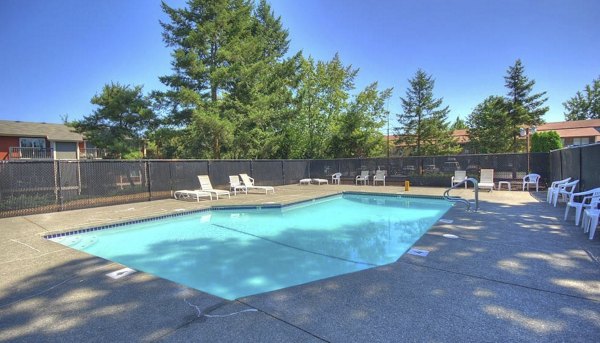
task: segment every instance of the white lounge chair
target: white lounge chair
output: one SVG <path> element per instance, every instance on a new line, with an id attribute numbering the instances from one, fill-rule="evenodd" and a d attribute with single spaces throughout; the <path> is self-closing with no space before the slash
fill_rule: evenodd
<path id="1" fill-rule="evenodd" d="M 478 184 L 479 189 L 480 188 L 489 188 L 490 192 L 495 188 L 494 179 L 494 169 L 481 169 L 480 174 L 480 180 Z"/>
<path id="2" fill-rule="evenodd" d="M 362 182 L 364 186 L 365 185 L 368 185 L 369 181 L 369 171 L 361 171 L 361 174 L 356 176 L 355 180 L 355 184 L 358 185 L 358 182 Z"/>
<path id="3" fill-rule="evenodd" d="M 527 175 L 523 177 L 522 186 L 522 190 L 525 191 L 526 186 L 528 191 L 529 191 L 529 185 L 535 185 L 537 193 L 539 189 L 539 181 L 541 176 L 538 174 L 533 173 Z"/>
<path id="4" fill-rule="evenodd" d="M 234 191 L 234 195 L 237 195 L 237 191 L 243 191 L 246 195 L 247 193 L 247 187 L 241 184 L 240 180 L 238 175 L 235 175 L 231 176 L 230 174 L 229 178 L 230 182 L 229 181 L 230 187 L 230 191 L 232 190 Z"/>
<path id="5" fill-rule="evenodd" d="M 455 170 L 454 174 L 455 175 L 451 177 L 451 187 L 455 186 L 454 185 L 459 183 L 467 179 L 466 171 L 462 170 Z M 466 182 L 464 183 L 465 189 L 467 188 L 467 184 Z"/>
<path id="6" fill-rule="evenodd" d="M 266 195 L 270 190 L 273 194 L 274 192 L 274 187 L 270 186 L 255 186 L 254 183 L 254 179 L 250 177 L 246 174 L 239 174 L 240 177 L 242 181 L 242 184 L 247 187 L 248 191 L 249 190 L 253 189 L 264 190 Z"/>
<path id="7" fill-rule="evenodd" d="M 559 189 L 559 185 L 565 184 L 571 180 L 571 176 L 567 178 L 562 180 L 552 182 L 550 187 L 548 188 L 547 193 L 547 201 L 548 203 L 552 203 L 555 192 L 557 194 Z"/>
<path id="8" fill-rule="evenodd" d="M 342 173 L 339 172 L 332 175 L 332 184 L 340 184 L 341 180 Z"/>
<path id="9" fill-rule="evenodd" d="M 553 201 L 553 206 L 556 207 L 558 200 L 559 197 L 562 197 L 564 201 L 569 201 L 579 181 L 580 180 L 573 180 L 575 181 L 568 182 L 564 184 L 559 185 L 557 191 L 553 192 L 553 196 L 552 203 Z"/>
<path id="10" fill-rule="evenodd" d="M 386 171 L 384 170 L 377 170 L 373 178 L 373 185 L 376 185 L 377 182 L 382 182 L 384 187 L 385 185 Z"/>
<path id="11" fill-rule="evenodd" d="M 589 232 L 589 239 L 592 240 L 593 238 L 599 222 L 600 213 L 600 209 L 597 208 L 600 204 L 600 197 L 598 198 L 593 198 L 590 204 L 590 208 L 586 209 L 583 214 L 582 225 L 585 233 Z"/>
<path id="12" fill-rule="evenodd" d="M 328 180 L 326 179 L 317 178 L 313 178 L 312 181 L 312 182 L 317 184 L 319 185 L 324 184 L 328 184 Z"/>
<path id="13" fill-rule="evenodd" d="M 202 191 L 209 192 L 216 195 L 218 201 L 220 195 L 227 195 L 230 199 L 230 192 L 225 190 L 221 190 L 215 189 L 212 186 L 210 179 L 208 175 L 198 175 L 198 179 L 200 183 L 200 188 Z"/>
<path id="14" fill-rule="evenodd" d="M 179 190 L 174 192 L 174 198 L 177 199 L 194 199 L 198 202 L 201 197 L 209 197 L 211 201 L 212 199 L 212 194 L 208 192 L 197 190 Z"/>
<path id="15" fill-rule="evenodd" d="M 570 208 L 574 207 L 576 211 L 575 216 L 575 225 L 579 225 L 579 221 L 584 208 L 591 208 L 591 203 L 593 198 L 600 198 L 600 188 L 596 188 L 591 190 L 583 192 L 576 193 L 572 193 L 566 206 L 564 218 L 566 222 Z M 576 199 L 578 197 L 583 197 L 581 202 L 577 202 Z"/>

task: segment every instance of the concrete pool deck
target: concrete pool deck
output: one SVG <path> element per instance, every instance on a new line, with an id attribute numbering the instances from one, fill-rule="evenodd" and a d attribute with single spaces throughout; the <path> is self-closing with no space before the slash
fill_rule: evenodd
<path id="1" fill-rule="evenodd" d="M 480 192 L 480 212 L 468 214 L 459 203 L 445 215 L 452 223 L 437 223 L 413 247 L 430 251 L 426 257 L 403 254 L 396 263 L 271 292 L 228 301 L 139 271 L 116 280 L 105 275 L 124 266 L 42 239 L 46 234 L 201 208 L 213 205 L 287 203 L 343 191 L 402 192 L 400 187 L 333 185 L 288 185 L 275 188 L 277 193 L 240 195 L 211 202 L 164 200 L 0 219 L 0 341 L 47 342 L 139 341 L 278 342 L 519 341 L 597 341 L 600 334 L 600 238 L 590 241 L 572 219 L 563 222 L 564 204 L 555 208 L 545 202 L 545 193 L 513 191 Z M 414 187 L 405 194 L 442 195 L 444 189 Z M 473 190 L 456 189 L 453 194 L 473 199 Z M 458 239 L 446 238 L 443 234 L 457 235 Z M 199 311 L 212 316 L 197 315 Z"/>

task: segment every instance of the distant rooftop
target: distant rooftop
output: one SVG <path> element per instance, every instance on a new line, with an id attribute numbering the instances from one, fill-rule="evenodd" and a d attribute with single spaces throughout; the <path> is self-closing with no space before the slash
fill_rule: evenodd
<path id="1" fill-rule="evenodd" d="M 36 137 L 44 137 L 49 140 L 54 141 L 83 141 L 83 135 L 75 132 L 74 129 L 63 124 L 49 123 L 39 123 L 15 121 L 0 120 L 0 136 Z"/>

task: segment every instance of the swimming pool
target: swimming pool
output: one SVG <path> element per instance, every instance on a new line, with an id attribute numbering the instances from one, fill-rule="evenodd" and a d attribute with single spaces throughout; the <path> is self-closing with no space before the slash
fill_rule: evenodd
<path id="1" fill-rule="evenodd" d="M 223 209 L 206 211 L 193 214 L 126 225 L 108 229 L 50 238 L 64 245 L 161 277 L 231 300 L 241 297 L 274 290 L 394 262 L 422 236 L 452 205 L 441 199 L 410 198 L 386 195 L 343 194 L 287 206 Z"/>

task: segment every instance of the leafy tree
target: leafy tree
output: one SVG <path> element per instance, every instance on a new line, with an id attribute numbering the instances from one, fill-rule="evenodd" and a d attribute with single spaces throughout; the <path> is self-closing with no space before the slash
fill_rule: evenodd
<path id="1" fill-rule="evenodd" d="M 546 131 L 544 132 L 537 132 L 533 134 L 531 138 L 532 140 L 531 152 L 548 152 L 552 150 L 559 149 L 563 148 L 562 142 L 559 135 L 556 131 Z"/>
<path id="2" fill-rule="evenodd" d="M 509 112 L 509 103 L 505 98 L 498 96 L 489 96 L 473 110 L 468 119 L 469 126 L 468 130 L 469 138 L 469 146 L 478 153 L 504 153 L 512 150 L 514 134 L 511 125 L 511 118 Z"/>
<path id="3" fill-rule="evenodd" d="M 380 92 L 377 89 L 377 83 L 373 83 L 365 88 L 354 100 L 350 105 L 348 109 L 339 119 L 339 126 L 337 130 L 333 135 L 330 147 L 331 156 L 338 158 L 345 157 L 358 157 L 380 155 L 385 151 L 385 143 L 379 129 L 383 127 L 388 112 L 383 108 L 391 95 L 392 89 L 387 89 Z"/>
<path id="4" fill-rule="evenodd" d="M 329 61 L 325 62 L 321 61 L 316 62 L 312 57 L 306 58 L 300 58 L 298 72 L 298 81 L 297 86 L 294 90 L 294 98 L 293 121 L 286 131 L 286 136 L 292 139 L 288 142 L 295 146 L 294 153 L 289 157 L 296 158 L 322 158 L 331 157 L 328 153 L 333 134 L 339 130 L 340 119 L 349 108 L 350 91 L 354 90 L 354 80 L 358 71 L 350 66 L 344 66 L 337 54 Z"/>
<path id="5" fill-rule="evenodd" d="M 565 118 L 567 121 L 593 119 L 600 119 L 600 75 L 598 78 L 592 81 L 592 85 L 586 85 L 583 92 L 577 91 L 575 96 L 563 103 L 565 110 Z"/>
<path id="6" fill-rule="evenodd" d="M 547 101 L 546 92 L 536 93 L 532 94 L 533 88 L 535 84 L 535 80 L 529 80 L 524 74 L 524 67 L 520 59 L 517 59 L 514 65 L 508 68 L 505 78 L 505 85 L 508 90 L 507 102 L 508 106 L 509 121 L 508 125 L 511 127 L 513 136 L 513 151 L 517 151 L 519 145 L 517 139 L 520 127 L 524 125 L 530 126 L 543 124 L 543 117 L 549 108 L 543 105 Z"/>
<path id="7" fill-rule="evenodd" d="M 97 147 L 106 149 L 110 156 L 119 158 L 128 157 L 137 158 L 141 157 L 139 153 L 144 139 L 155 118 L 155 113 L 151 110 L 150 101 L 142 94 L 142 86 L 131 87 L 117 83 L 112 83 L 104 86 L 102 92 L 92 97 L 91 103 L 98 106 L 91 115 L 85 116 L 82 120 L 74 121 L 69 124 L 74 127 L 76 131 L 85 134 L 86 138 Z"/>
<path id="8" fill-rule="evenodd" d="M 451 130 L 463 130 L 468 128 L 468 126 L 459 116 L 455 119 L 457 120 L 450 126 Z"/>
<path id="9" fill-rule="evenodd" d="M 402 126 L 396 128 L 395 130 L 398 137 L 397 144 L 402 145 L 414 150 L 414 155 L 432 155 L 457 153 L 460 149 L 451 134 L 451 132 L 446 122 L 449 111 L 447 106 L 442 108 L 442 98 L 437 99 L 433 97 L 434 80 L 431 75 L 427 75 L 423 70 L 419 69 L 413 78 L 409 80 L 409 85 L 404 98 L 401 97 L 403 113 L 398 115 L 398 121 Z"/>

